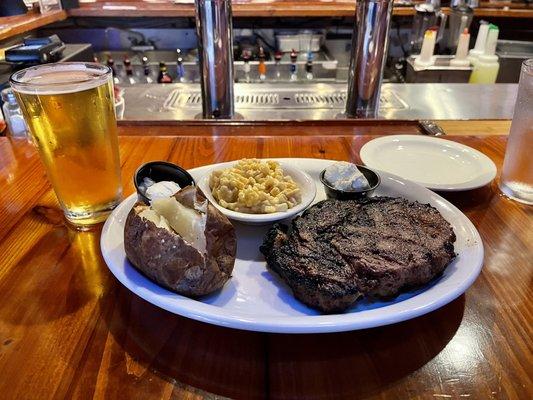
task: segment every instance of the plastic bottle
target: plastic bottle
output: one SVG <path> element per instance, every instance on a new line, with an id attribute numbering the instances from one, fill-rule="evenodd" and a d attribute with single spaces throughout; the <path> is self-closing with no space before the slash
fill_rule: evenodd
<path id="1" fill-rule="evenodd" d="M 265 58 L 266 58 L 262 45 L 259 49 L 259 60 L 258 71 L 260 80 L 262 81 L 266 80 L 266 74 L 267 70 L 265 62 Z"/>
<path id="2" fill-rule="evenodd" d="M 450 66 L 461 67 L 467 67 L 471 64 L 467 57 L 470 38 L 470 35 L 466 27 L 463 32 L 460 36 L 459 39 L 455 56 L 450 62 Z"/>
<path id="3" fill-rule="evenodd" d="M 125 80 L 128 84 L 133 85 L 139 83 L 138 79 L 134 76 L 133 67 L 131 63 L 131 60 L 127 57 L 125 57 L 123 62 L 126 73 L 126 78 Z"/>
<path id="4" fill-rule="evenodd" d="M 148 58 L 144 55 L 142 58 L 143 69 L 144 79 L 144 83 L 154 83 L 154 78 L 152 74 L 152 71 L 149 64 Z"/>
<path id="5" fill-rule="evenodd" d="M 242 56 L 244 63 L 243 69 L 244 73 L 244 81 L 248 83 L 251 81 L 250 75 L 251 67 L 249 63 L 250 61 L 251 55 L 249 51 L 245 50 L 244 52 L 243 50 Z"/>
<path id="6" fill-rule="evenodd" d="M 485 49 L 485 44 L 486 44 L 489 27 L 489 23 L 485 21 L 481 21 L 475 43 L 474 48 L 469 51 L 468 58 L 472 65 L 475 65 L 479 56 L 484 53 Z"/>
<path id="7" fill-rule="evenodd" d="M 291 65 L 290 63 L 290 80 L 295 82 L 298 78 L 297 73 L 297 60 L 298 54 L 293 48 L 290 54 Z"/>
<path id="8" fill-rule="evenodd" d="M 107 66 L 111 68 L 113 77 L 113 83 L 117 85 L 121 83 L 120 79 L 117 72 L 113 58 L 109 57 L 107 59 Z"/>
<path id="9" fill-rule="evenodd" d="M 14 138 L 27 138 L 27 127 L 24 120 L 21 110 L 18 104 L 15 96 L 13 92 L 10 88 L 5 88 L 1 93 L 2 99 L 4 103 L 2 108 L 8 130 L 8 135 Z"/>
<path id="10" fill-rule="evenodd" d="M 423 41 L 420 55 L 416 56 L 414 62 L 415 66 L 421 68 L 425 68 L 435 64 L 434 50 L 436 41 L 437 30 L 429 29 L 425 32 Z"/>
<path id="11" fill-rule="evenodd" d="M 313 54 L 310 50 L 307 55 L 307 59 L 305 67 L 306 74 L 306 78 L 311 81 L 314 77 L 313 72 Z"/>
<path id="12" fill-rule="evenodd" d="M 176 51 L 177 58 L 176 71 L 176 75 L 177 79 L 175 79 L 179 82 L 186 82 L 184 65 L 183 64 L 183 55 L 181 49 L 177 48 Z"/>
<path id="13" fill-rule="evenodd" d="M 279 81 L 281 77 L 281 72 L 280 65 L 283 54 L 279 51 L 277 51 L 274 56 L 275 62 L 275 76 L 277 81 Z"/>
<path id="14" fill-rule="evenodd" d="M 183 59 L 182 57 L 178 57 L 177 60 L 177 81 L 180 82 L 186 82 L 185 74 L 185 70 L 183 64 Z"/>
<path id="15" fill-rule="evenodd" d="M 499 31 L 498 27 L 496 25 L 490 24 L 484 54 L 480 55 L 474 65 L 474 68 L 470 77 L 469 83 L 479 83 L 488 84 L 495 83 L 499 69 L 499 61 L 498 57 L 495 53 Z"/>
<path id="16" fill-rule="evenodd" d="M 173 81 L 172 77 L 168 74 L 166 65 L 164 62 L 160 62 L 159 65 L 160 70 L 159 73 L 158 79 L 158 83 L 172 83 Z"/>

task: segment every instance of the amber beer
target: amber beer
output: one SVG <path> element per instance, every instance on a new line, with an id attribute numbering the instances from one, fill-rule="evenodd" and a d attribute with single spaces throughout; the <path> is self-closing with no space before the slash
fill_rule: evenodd
<path id="1" fill-rule="evenodd" d="M 49 179 L 62 206 L 68 221 L 77 226 L 83 228 L 103 221 L 120 200 L 122 194 L 119 157 L 111 70 L 107 67 L 90 63 L 62 63 L 32 67 L 13 74 L 11 82 L 34 141 L 38 148 Z"/>

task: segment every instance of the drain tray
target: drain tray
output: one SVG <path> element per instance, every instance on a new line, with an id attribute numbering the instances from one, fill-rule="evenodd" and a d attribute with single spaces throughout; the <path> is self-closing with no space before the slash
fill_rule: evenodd
<path id="1" fill-rule="evenodd" d="M 344 109 L 346 100 L 346 93 L 341 91 L 318 92 L 299 90 L 281 90 L 278 92 L 270 92 L 240 93 L 235 95 L 235 104 L 236 108 L 243 109 L 266 108 L 277 109 L 281 108 L 286 109 Z M 172 110 L 187 108 L 201 108 L 202 101 L 200 91 L 186 91 L 175 89 L 170 94 L 165 100 L 163 106 L 165 109 Z M 381 93 L 380 103 L 380 109 L 407 109 L 407 105 L 392 92 L 389 91 Z"/>

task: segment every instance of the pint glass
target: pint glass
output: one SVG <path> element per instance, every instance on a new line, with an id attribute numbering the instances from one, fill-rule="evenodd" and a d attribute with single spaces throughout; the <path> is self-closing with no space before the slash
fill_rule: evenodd
<path id="1" fill-rule="evenodd" d="M 517 201 L 528 204 L 533 204 L 533 162 L 531 158 L 531 152 L 533 149 L 533 58 L 523 62 L 521 72 L 516 103 L 505 155 L 500 182 L 500 188 L 505 195 Z"/>
<path id="2" fill-rule="evenodd" d="M 11 76 L 10 83 L 16 95 L 34 142 L 37 146 L 48 176 L 66 217 L 70 223 L 81 229 L 89 227 L 105 220 L 109 213 L 120 201 L 122 194 L 120 167 L 113 92 L 112 73 L 109 67 L 91 63 L 60 63 L 31 67 L 15 73 Z"/>

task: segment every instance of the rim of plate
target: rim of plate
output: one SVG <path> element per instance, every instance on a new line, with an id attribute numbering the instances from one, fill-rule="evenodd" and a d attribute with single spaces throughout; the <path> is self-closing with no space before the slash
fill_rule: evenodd
<path id="1" fill-rule="evenodd" d="M 227 209 L 221 206 L 213 197 L 211 191 L 207 182 L 211 173 L 215 170 L 228 167 L 235 164 L 238 160 L 233 161 L 209 165 L 210 168 L 205 172 L 197 182 L 197 186 L 202 190 L 208 199 L 216 208 L 230 219 L 242 222 L 265 223 L 278 221 L 292 217 L 306 209 L 315 199 L 317 190 L 316 183 L 311 176 L 302 170 L 281 161 L 280 163 L 285 172 L 289 174 L 296 181 L 305 181 L 305 188 L 301 188 L 302 194 L 302 200 L 299 204 L 288 210 L 283 212 L 277 212 L 266 214 L 251 214 L 239 212 Z M 275 160 L 270 158 L 259 159 L 260 161 Z"/>
<path id="2" fill-rule="evenodd" d="M 127 262 L 129 268 L 148 282 L 149 286 L 139 286 L 119 271 L 124 266 L 117 266 L 111 258 L 112 249 L 109 245 L 108 238 L 112 234 L 111 230 L 114 224 L 123 225 L 124 221 L 119 218 L 120 213 L 126 215 L 136 201 L 136 194 L 134 193 L 121 202 L 106 221 L 103 228 L 100 243 L 103 257 L 114 276 L 126 287 L 136 295 L 153 304 L 172 313 L 203 322 L 225 327 L 253 331 L 275 333 L 328 333 L 370 328 L 401 322 L 420 316 L 444 306 L 458 297 L 468 289 L 479 275 L 483 264 L 484 250 L 480 235 L 470 220 L 455 206 L 443 198 L 420 185 L 389 173 L 382 173 L 382 181 L 391 181 L 407 186 L 412 186 L 420 190 L 427 191 L 428 201 L 446 208 L 461 219 L 469 235 L 473 237 L 475 244 L 470 248 L 474 253 L 471 257 L 478 261 L 470 267 L 468 273 L 461 271 L 455 273 L 463 273 L 461 281 L 452 284 L 438 283 L 413 297 L 383 307 L 351 313 L 295 316 L 261 316 L 227 310 L 168 291 L 145 277 Z M 188 170 L 192 174 L 207 170 L 211 165 Z M 298 159 L 305 160 L 336 162 L 333 160 Z M 162 295 L 149 289 L 153 285 Z M 127 260 L 124 253 L 122 264 Z"/>
<path id="3" fill-rule="evenodd" d="M 453 148 L 457 150 L 466 151 L 475 159 L 481 163 L 483 168 L 477 176 L 465 182 L 457 184 L 419 182 L 412 180 L 411 181 L 417 184 L 432 190 L 445 191 L 461 191 L 474 189 L 482 187 L 490 183 L 497 176 L 497 168 L 493 161 L 486 155 L 478 150 L 458 142 L 449 140 L 439 137 L 412 135 L 389 135 L 370 140 L 362 146 L 359 154 L 361 159 L 366 166 L 379 170 L 381 169 L 374 163 L 374 153 L 383 145 L 388 143 L 401 141 L 408 142 L 425 142 Z M 395 174 L 394 171 L 380 170 L 390 174 Z M 402 178 L 408 180 L 409 178 Z"/>

